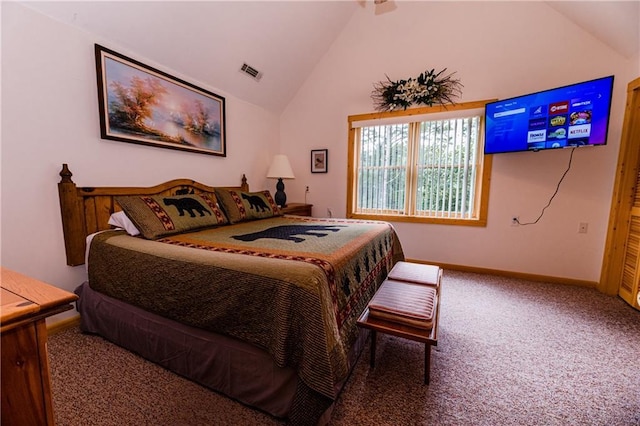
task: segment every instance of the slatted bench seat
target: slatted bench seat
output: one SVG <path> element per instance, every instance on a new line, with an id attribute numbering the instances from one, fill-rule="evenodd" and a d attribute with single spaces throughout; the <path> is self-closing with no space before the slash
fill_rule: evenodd
<path id="1" fill-rule="evenodd" d="M 437 346 L 437 331 L 439 307 L 439 295 L 442 273 L 442 269 L 437 266 L 403 262 L 399 262 L 394 267 L 380 287 L 358 320 L 358 325 L 371 330 L 371 349 L 370 364 L 371 368 L 375 367 L 375 358 L 377 331 L 411 340 L 425 343 L 424 383 L 429 385 L 431 346 Z"/>

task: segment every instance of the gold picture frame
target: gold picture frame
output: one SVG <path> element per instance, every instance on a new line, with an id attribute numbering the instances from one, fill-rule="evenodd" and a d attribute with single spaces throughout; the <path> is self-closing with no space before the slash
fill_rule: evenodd
<path id="1" fill-rule="evenodd" d="M 95 51 L 100 119 L 101 138 L 106 139 L 226 157 L 225 98 L 128 57 L 96 44 Z"/>

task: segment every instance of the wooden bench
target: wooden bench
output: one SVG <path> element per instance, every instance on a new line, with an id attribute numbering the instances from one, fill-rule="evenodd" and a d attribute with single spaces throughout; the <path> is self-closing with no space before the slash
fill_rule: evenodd
<path id="1" fill-rule="evenodd" d="M 398 262 L 394 267 L 380 287 L 358 320 L 358 325 L 371 330 L 371 347 L 370 364 L 371 368 L 375 368 L 375 357 L 377 332 L 385 333 L 425 344 L 424 371 L 424 383 L 429 385 L 430 377 L 430 362 L 431 346 L 437 346 L 437 334 L 439 310 L 439 297 L 442 273 L 442 269 L 437 266 L 404 262 Z"/>

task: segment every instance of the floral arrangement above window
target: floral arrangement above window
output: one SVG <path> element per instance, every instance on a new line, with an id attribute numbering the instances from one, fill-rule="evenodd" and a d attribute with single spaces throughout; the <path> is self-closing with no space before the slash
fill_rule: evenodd
<path id="1" fill-rule="evenodd" d="M 422 73 L 416 78 L 410 78 L 406 80 L 391 81 L 387 76 L 387 81 L 382 81 L 374 84 L 374 89 L 371 95 L 376 110 L 381 111 L 392 111 L 407 108 L 413 104 L 432 106 L 435 104 L 454 104 L 453 98 L 461 95 L 461 87 L 463 86 L 458 79 L 453 78 L 454 73 L 444 75 L 446 68 L 436 74 L 434 69 Z"/>

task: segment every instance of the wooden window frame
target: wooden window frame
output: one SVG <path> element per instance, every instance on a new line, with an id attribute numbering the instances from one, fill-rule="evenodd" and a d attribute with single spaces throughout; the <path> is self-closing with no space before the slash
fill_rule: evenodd
<path id="1" fill-rule="evenodd" d="M 453 217 L 430 217 L 401 214 L 364 214 L 355 212 L 355 199 L 357 192 L 357 180 L 355 175 L 358 162 L 358 152 L 356 152 L 356 137 L 359 131 L 359 127 L 353 124 L 357 122 L 395 118 L 403 118 L 447 112 L 470 110 L 483 108 L 487 103 L 495 101 L 495 99 L 467 102 L 451 105 L 415 108 L 399 111 L 382 112 L 354 115 L 348 116 L 348 149 L 347 182 L 347 218 L 366 220 L 384 220 L 388 221 L 439 224 L 466 226 L 475 226 L 486 227 L 487 219 L 492 163 L 493 155 L 483 155 L 484 135 L 484 116 L 481 117 L 479 157 L 480 162 L 477 169 L 477 187 L 476 191 L 477 217 L 465 219 Z M 406 198 L 414 196 L 411 194 Z"/>

